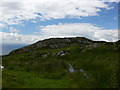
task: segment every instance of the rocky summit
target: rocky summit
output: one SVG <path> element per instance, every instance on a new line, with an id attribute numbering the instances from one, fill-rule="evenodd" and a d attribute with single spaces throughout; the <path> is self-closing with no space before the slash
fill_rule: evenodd
<path id="1" fill-rule="evenodd" d="M 21 53 L 19 52 L 23 53 L 24 52 L 36 50 L 46 48 L 54 49 L 68 47 L 73 46 L 77 46 L 82 48 L 87 47 L 96 47 L 107 44 L 107 42 L 101 41 L 93 41 L 84 37 L 75 37 L 73 38 L 53 38 L 47 39 L 40 41 L 37 42 L 28 46 L 15 50 L 14 50 L 10 53 Z"/>

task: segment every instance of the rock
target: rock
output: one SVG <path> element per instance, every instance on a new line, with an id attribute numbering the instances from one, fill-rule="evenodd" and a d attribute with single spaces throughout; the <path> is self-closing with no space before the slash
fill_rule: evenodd
<path id="1" fill-rule="evenodd" d="M 67 44 L 63 43 L 58 43 L 60 44 L 54 44 L 48 46 L 51 48 L 61 48 L 67 46 Z"/>
<path id="2" fill-rule="evenodd" d="M 49 54 L 46 54 L 42 55 L 42 58 L 46 58 L 48 55 Z"/>
<path id="3" fill-rule="evenodd" d="M 0 69 L 4 69 L 4 66 L 0 65 Z"/>
<path id="4" fill-rule="evenodd" d="M 57 56 L 62 56 L 66 55 L 66 52 L 64 50 L 59 52 L 58 51 Z"/>

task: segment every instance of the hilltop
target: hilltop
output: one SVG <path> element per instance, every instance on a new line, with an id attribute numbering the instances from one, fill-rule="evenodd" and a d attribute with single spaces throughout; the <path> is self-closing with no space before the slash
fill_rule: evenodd
<path id="1" fill-rule="evenodd" d="M 102 88 L 114 88 L 118 87 L 117 76 L 116 78 L 117 73 L 118 59 L 118 53 L 119 41 L 115 42 L 95 41 L 88 39 L 84 37 L 76 37 L 74 38 L 52 38 L 43 40 L 22 48 L 14 50 L 7 55 L 3 57 L 3 66 L 5 66 L 5 68 L 3 71 L 3 87 L 13 87 L 13 88 L 17 87 L 21 88 L 23 87 L 36 88 L 97 88 L 95 87 Z"/>
<path id="2" fill-rule="evenodd" d="M 47 48 L 51 49 L 55 49 L 67 47 L 74 46 L 78 46 L 82 48 L 89 46 L 94 47 L 100 46 L 105 44 L 109 44 L 107 42 L 103 41 L 93 41 L 84 37 L 75 37 L 73 38 L 53 38 L 47 39 L 40 41 L 39 41 L 35 43 L 19 49 L 15 50 L 14 50 L 9 54 L 14 53 L 20 53 L 21 51 L 21 53 L 34 50 L 34 51 L 40 49 L 46 48 L 49 49 Z"/>

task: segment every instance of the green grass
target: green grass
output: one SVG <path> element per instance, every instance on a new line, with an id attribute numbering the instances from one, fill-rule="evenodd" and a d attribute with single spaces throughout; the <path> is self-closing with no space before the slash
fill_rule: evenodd
<path id="1" fill-rule="evenodd" d="M 3 88 L 29 88 L 27 87 L 32 88 L 67 88 L 69 81 L 69 79 L 64 79 L 66 78 L 60 79 L 46 79 L 40 78 L 40 77 L 35 75 L 35 74 L 29 72 L 13 71 L 14 70 L 10 71 L 6 70 L 4 71 L 3 72 Z"/>

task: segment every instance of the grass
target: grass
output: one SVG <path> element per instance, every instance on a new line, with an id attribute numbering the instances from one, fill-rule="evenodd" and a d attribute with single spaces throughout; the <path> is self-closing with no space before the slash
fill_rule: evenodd
<path id="1" fill-rule="evenodd" d="M 39 77 L 34 74 L 29 72 L 13 71 L 14 70 L 10 71 L 7 70 L 3 71 L 3 88 L 29 88 L 27 87 L 32 88 L 67 88 L 69 81 L 70 80 L 63 78 L 65 79 L 44 79 Z"/>

